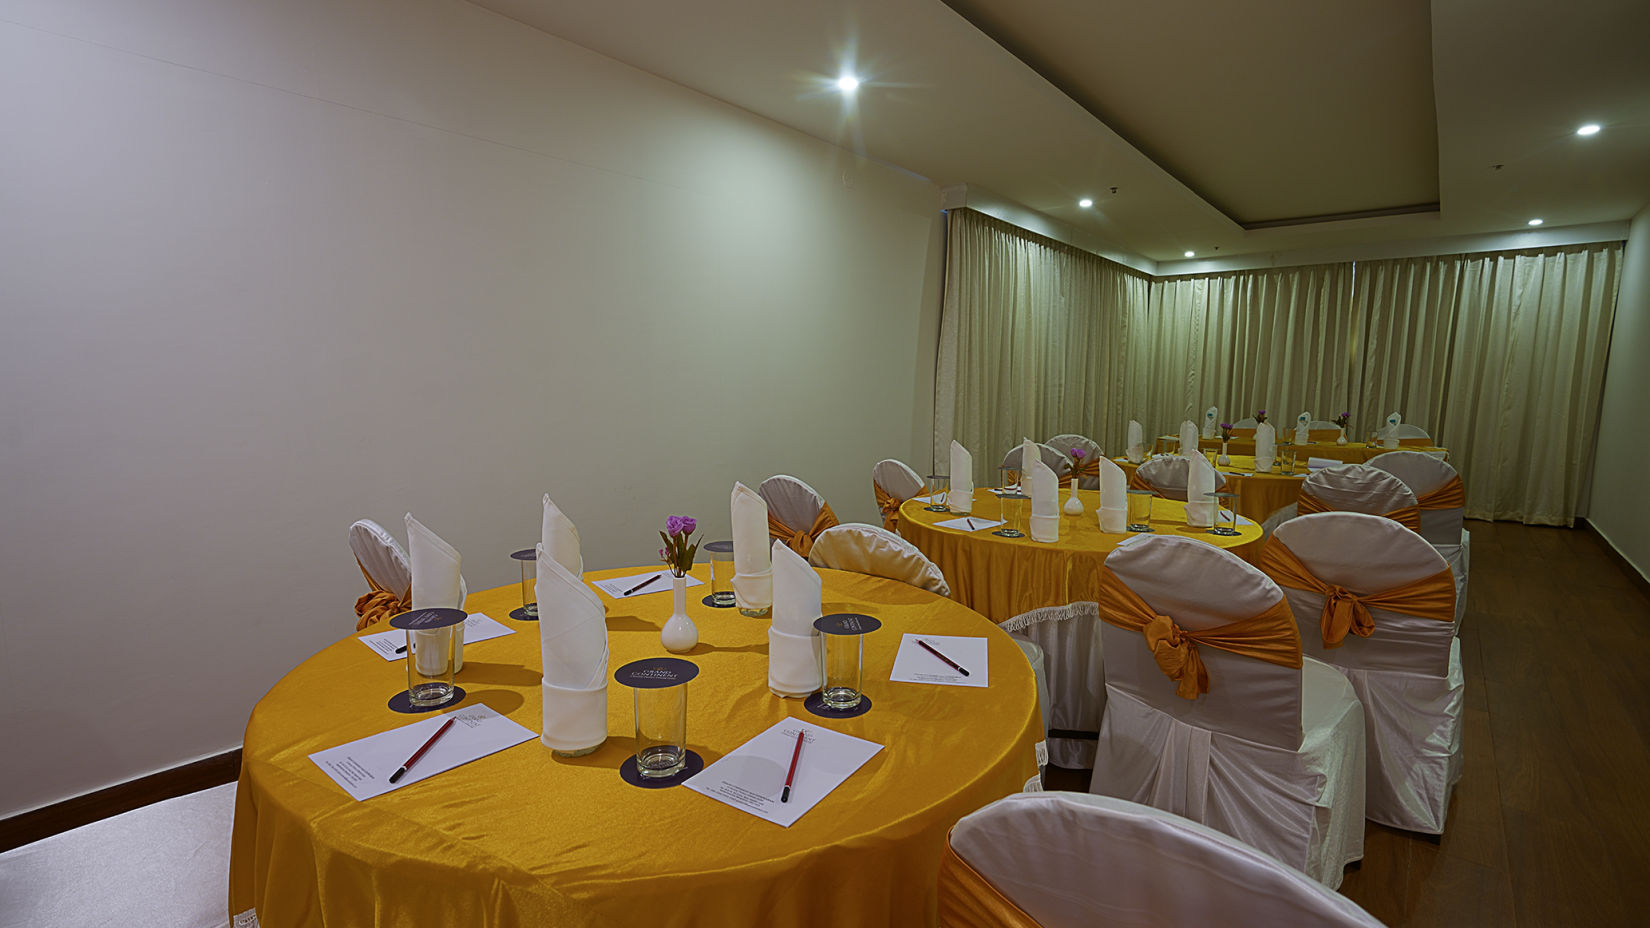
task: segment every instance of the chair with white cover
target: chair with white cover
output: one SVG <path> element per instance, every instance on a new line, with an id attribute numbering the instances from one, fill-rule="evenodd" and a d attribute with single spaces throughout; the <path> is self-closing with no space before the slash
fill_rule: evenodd
<path id="1" fill-rule="evenodd" d="M 1152 458 L 1140 465 L 1131 476 L 1129 484 L 1131 488 L 1151 490 L 1155 495 L 1173 500 L 1186 501 L 1187 493 L 1189 462 L 1187 458 L 1177 455 L 1166 455 Z M 1217 470 L 1215 476 L 1215 491 L 1225 490 L 1226 477 Z"/>
<path id="2" fill-rule="evenodd" d="M 885 459 L 874 465 L 872 475 L 874 496 L 883 521 L 883 527 L 891 531 L 898 531 L 899 508 L 905 501 L 922 494 L 925 487 L 924 481 L 913 468 L 896 459 Z"/>
<path id="3" fill-rule="evenodd" d="M 1404 482 L 1418 499 L 1420 533 L 1449 564 L 1456 580 L 1457 596 L 1457 626 L 1464 616 L 1468 589 L 1470 558 L 1470 534 L 1464 527 L 1465 488 L 1456 469 L 1445 461 L 1430 453 L 1398 450 L 1380 454 L 1368 460 L 1368 466 L 1386 471 Z"/>
<path id="4" fill-rule="evenodd" d="M 1043 463 L 1050 467 L 1058 478 L 1064 479 L 1071 471 L 1069 456 L 1047 444 L 1036 443 Z M 1022 471 L 1021 460 L 1023 445 L 1016 445 L 1003 455 L 1001 466 L 1017 471 Z"/>
<path id="5" fill-rule="evenodd" d="M 1258 420 L 1252 416 L 1240 419 L 1232 424 L 1232 434 L 1233 438 L 1248 440 L 1253 439 L 1259 424 Z"/>
<path id="6" fill-rule="evenodd" d="M 1312 420 L 1308 422 L 1309 438 L 1314 442 L 1333 441 L 1340 436 L 1340 427 L 1331 421 L 1321 420 Z"/>
<path id="7" fill-rule="evenodd" d="M 781 540 L 794 551 L 806 558 L 819 534 L 839 521 L 821 495 L 802 480 L 790 475 L 775 475 L 763 481 L 756 491 L 768 507 L 768 527 L 771 540 Z"/>
<path id="8" fill-rule="evenodd" d="M 1381 516 L 1398 522 L 1413 531 L 1419 531 L 1420 517 L 1416 496 L 1403 482 L 1385 471 L 1362 464 L 1344 463 L 1313 471 L 1303 480 L 1297 502 L 1282 510 L 1287 514 L 1282 521 L 1301 515 L 1320 512 L 1355 512 Z"/>
<path id="9" fill-rule="evenodd" d="M 1422 537 L 1390 521 L 1352 512 L 1305 515 L 1281 526 L 1263 548 L 1258 565 L 1283 588 L 1301 630 L 1303 649 L 1346 674 L 1364 707 L 1367 736 L 1366 817 L 1396 828 L 1429 834 L 1442 834 L 1451 792 L 1461 773 L 1464 681 L 1454 623 L 1454 584 L 1447 563 Z"/>
<path id="10" fill-rule="evenodd" d="M 1064 456 L 1071 471 L 1070 475 L 1078 479 L 1080 489 L 1098 490 L 1100 486 L 1099 467 L 1098 459 L 1104 454 L 1098 443 L 1084 436 L 1072 433 L 1064 433 L 1050 438 L 1045 444 Z M 1081 464 L 1073 464 L 1072 449 L 1081 449 L 1084 453 Z"/>
<path id="11" fill-rule="evenodd" d="M 1035 609 L 1002 622 L 999 627 L 1017 639 L 1033 643 L 1044 656 L 1044 676 L 1039 682 L 1046 726 L 1048 762 L 1069 769 L 1086 769 L 1094 766 L 1096 744 L 1106 699 L 1098 605 L 1093 602 L 1079 602 Z"/>
<path id="12" fill-rule="evenodd" d="M 363 519 L 352 524 L 349 531 L 349 544 L 362 574 L 368 583 L 369 591 L 358 598 L 354 608 L 358 618 L 356 629 L 361 630 L 410 608 L 412 576 L 408 556 L 396 538 L 376 521 Z"/>
<path id="13" fill-rule="evenodd" d="M 231 783 L 144 806 L 0 853 L 0 925 L 36 928 L 118 925 L 127 928 L 229 928 L 228 908 L 230 847 L 237 786 Z"/>
<path id="14" fill-rule="evenodd" d="M 1332 889 L 1340 884 L 1345 865 L 1362 857 L 1364 807 L 1365 727 L 1362 709 L 1348 680 L 1332 666 L 1303 656 L 1298 629 L 1282 592 L 1269 578 L 1234 555 L 1191 538 L 1141 535 L 1113 550 L 1099 572 L 1097 585 L 1107 696 L 1090 791 L 1150 805 L 1197 821 L 1258 848 Z"/>
<path id="15" fill-rule="evenodd" d="M 1258 928 L 1311 925 L 1320 928 L 1377 928 L 1382 924 L 1348 899 L 1323 887 L 1304 873 L 1218 831 L 1174 814 L 1112 797 L 1065 792 L 1012 794 L 962 818 L 949 833 L 940 868 L 938 887 L 939 928 L 1152 928 L 1194 925 Z"/>
<path id="16" fill-rule="evenodd" d="M 940 569 L 913 544 L 895 533 L 877 526 L 861 523 L 843 523 L 828 528 L 814 541 L 808 559 L 813 566 L 848 571 L 896 580 L 949 598 L 950 588 Z"/>

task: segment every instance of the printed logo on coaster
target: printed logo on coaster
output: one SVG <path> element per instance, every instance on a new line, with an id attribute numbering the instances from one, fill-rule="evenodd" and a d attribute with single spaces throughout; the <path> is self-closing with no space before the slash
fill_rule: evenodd
<path id="1" fill-rule="evenodd" d="M 622 666 L 614 672 L 614 679 L 621 684 L 635 688 L 663 688 L 675 686 L 689 682 L 697 676 L 699 669 L 693 662 L 678 658 L 656 657 L 632 662 Z"/>
<path id="2" fill-rule="evenodd" d="M 437 629 L 465 622 L 468 614 L 463 610 L 454 608 L 430 608 L 413 610 L 393 617 L 388 621 L 392 627 L 417 631 Z"/>
<path id="3" fill-rule="evenodd" d="M 851 613 L 836 613 L 822 616 L 814 621 L 815 629 L 826 634 L 839 635 L 859 635 L 878 630 L 882 624 L 879 619 L 868 615 Z"/>

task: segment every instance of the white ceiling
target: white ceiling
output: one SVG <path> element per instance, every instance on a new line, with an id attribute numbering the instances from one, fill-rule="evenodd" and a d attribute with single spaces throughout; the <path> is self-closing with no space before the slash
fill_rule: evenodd
<path id="1" fill-rule="evenodd" d="M 1071 3 L 1057 0 L 951 0 L 973 23 L 939 0 L 694 0 L 606 0 L 598 5 L 547 0 L 472 0 L 479 5 L 874 159 L 903 167 L 945 186 L 967 184 L 1038 211 L 1096 242 L 1166 262 L 1194 249 L 1200 257 L 1338 247 L 1519 229 L 1538 215 L 1548 227 L 1623 220 L 1650 201 L 1650 57 L 1641 46 L 1650 32 L 1650 4 L 1641 0 L 1436 0 L 1279 0 L 1263 5 L 1216 1 Z M 1258 228 L 1255 223 L 1432 204 L 1438 211 Z M 867 81 L 849 102 L 828 86 L 846 68 Z M 1579 138 L 1573 129 L 1589 120 L 1605 127 L 1596 137 Z"/>

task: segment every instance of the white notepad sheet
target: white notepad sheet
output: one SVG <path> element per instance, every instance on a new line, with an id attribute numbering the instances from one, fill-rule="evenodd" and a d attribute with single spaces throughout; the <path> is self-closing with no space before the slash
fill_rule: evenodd
<path id="1" fill-rule="evenodd" d="M 632 597 L 672 591 L 672 572 L 668 567 L 655 571 L 648 571 L 622 577 L 591 581 L 592 585 L 613 598 L 628 598 L 625 591 L 630 590 L 647 581 L 652 577 L 658 577 L 646 586 L 627 595 Z M 701 580 L 688 575 L 685 586 L 689 588 L 704 584 Z"/>
<path id="2" fill-rule="evenodd" d="M 977 517 L 963 517 L 934 523 L 936 527 L 954 529 L 967 532 L 971 532 L 993 528 L 1005 524 L 1000 520 L 993 520 Z"/>
<path id="3" fill-rule="evenodd" d="M 515 630 L 495 620 L 483 613 L 469 613 L 465 622 L 464 643 L 468 645 L 515 633 Z M 406 631 L 401 628 L 361 636 L 357 639 L 388 661 L 403 660 L 407 653 L 395 653 L 397 649 L 407 644 Z"/>
<path id="4" fill-rule="evenodd" d="M 506 718 L 484 704 L 431 715 L 413 723 L 308 755 L 317 766 L 357 801 L 369 799 L 412 784 L 537 737 L 534 732 Z M 450 717 L 454 717 L 454 724 L 394 785 L 388 782 L 390 776 L 416 752 Z"/>
<path id="5" fill-rule="evenodd" d="M 984 637 L 952 636 L 904 633 L 888 679 L 895 682 L 922 683 L 974 687 L 988 687 L 988 639 Z M 970 672 L 965 676 L 920 646 L 919 638 Z"/>
<path id="6" fill-rule="evenodd" d="M 779 721 L 686 781 L 684 787 L 787 828 L 835 789 L 875 755 L 883 746 L 794 718 Z M 800 731 L 804 738 L 788 803 L 780 799 Z"/>

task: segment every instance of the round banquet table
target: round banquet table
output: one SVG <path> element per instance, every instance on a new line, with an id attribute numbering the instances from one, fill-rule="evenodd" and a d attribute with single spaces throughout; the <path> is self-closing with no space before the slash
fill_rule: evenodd
<path id="1" fill-rule="evenodd" d="M 950 586 L 953 598 L 999 623 L 1033 609 L 1096 599 L 1099 571 L 1107 555 L 1133 533 L 1109 534 L 1100 531 L 1098 519 L 1099 490 L 1078 490 L 1085 510 L 1078 516 L 1061 515 L 1059 541 L 1052 543 L 1033 542 L 1029 536 L 1012 539 L 991 534 L 996 528 L 969 532 L 935 524 L 960 517 L 956 513 L 928 512 L 922 499 L 907 500 L 900 508 L 899 532 L 939 566 Z M 1238 536 L 1221 536 L 1186 524 L 1185 502 L 1154 498 L 1151 519 L 1153 533 L 1189 537 L 1226 549 L 1246 560 L 1259 552 L 1262 529 L 1252 522 L 1240 524 Z M 977 519 L 996 520 L 1000 502 L 989 488 L 976 489 L 972 515 Z M 1022 502 L 1021 531 L 1026 531 L 1030 502 Z M 1060 493 L 1062 505 L 1068 492 Z"/>
<path id="2" fill-rule="evenodd" d="M 1305 462 L 1298 464 L 1293 474 L 1283 474 L 1274 466 L 1274 473 L 1254 473 L 1254 457 L 1241 455 L 1229 455 L 1230 465 L 1217 465 L 1216 469 L 1226 477 L 1228 491 L 1238 494 L 1236 511 L 1241 515 L 1261 523 L 1273 513 L 1297 501 L 1307 470 Z M 1128 478 L 1132 478 L 1138 466 L 1124 458 L 1114 459 Z"/>
<path id="3" fill-rule="evenodd" d="M 670 611 L 670 590 L 605 602 L 609 637 L 608 740 L 594 754 L 558 759 L 537 738 L 372 799 L 356 802 L 309 760 L 308 754 L 416 721 L 386 708 L 388 698 L 406 686 L 404 663 L 386 661 L 351 636 L 331 645 L 292 670 L 255 706 L 246 730 L 231 855 L 230 912 L 256 907 L 261 928 L 322 925 L 401 926 L 680 926 L 927 925 L 935 922 L 937 872 L 947 832 L 960 817 L 1021 788 L 1036 771 L 1034 752 L 1041 726 L 1032 671 L 1017 645 L 994 625 L 959 604 L 899 582 L 823 569 L 823 612 L 864 612 L 885 623 L 865 639 L 865 691 L 875 704 L 868 714 L 845 720 L 825 720 L 767 691 L 767 621 L 700 604 L 709 588 L 709 564 L 693 569 L 705 585 L 689 588 L 689 614 L 700 629 L 700 643 L 685 656 L 702 669 L 688 687 L 688 742 L 707 765 L 789 715 L 883 745 L 883 749 L 788 829 L 684 788 L 640 789 L 622 781 L 617 770 L 633 749 L 632 691 L 611 680 L 611 669 L 642 657 L 665 656 L 658 634 Z M 468 645 L 457 681 L 468 693 L 461 705 L 483 703 L 536 733 L 541 727 L 540 640 L 536 624 L 506 618 L 521 599 L 518 583 L 471 595 L 465 608 L 496 619 L 517 633 Z M 887 677 L 904 631 L 988 637 L 989 688 L 893 683 Z M 618 569 L 587 574 L 597 579 L 637 572 Z"/>
<path id="4" fill-rule="evenodd" d="M 1332 441 L 1301 444 L 1286 444 L 1281 440 L 1287 437 L 1280 428 L 1278 450 L 1293 449 L 1300 455 L 1331 459 L 1341 463 L 1365 463 L 1370 459 L 1383 453 L 1397 450 L 1447 454 L 1447 449 L 1429 445 L 1402 445 L 1397 448 L 1387 448 L 1379 444 L 1373 445 L 1363 442 L 1351 442 L 1345 445 L 1339 445 Z M 1234 438 L 1227 442 L 1228 453 L 1252 456 L 1255 450 L 1255 441 L 1251 438 Z M 1199 439 L 1199 449 L 1205 451 L 1219 451 L 1222 443 L 1217 439 Z M 1174 447 L 1178 450 L 1178 439 Z"/>

